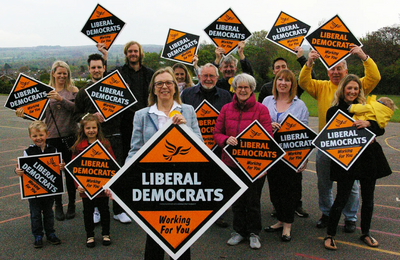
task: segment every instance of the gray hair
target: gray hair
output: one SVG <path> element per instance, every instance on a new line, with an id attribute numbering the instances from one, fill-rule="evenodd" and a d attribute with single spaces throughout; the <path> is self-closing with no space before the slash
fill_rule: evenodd
<path id="1" fill-rule="evenodd" d="M 234 77 L 233 81 L 232 82 L 232 87 L 235 92 L 238 84 L 243 82 L 248 84 L 253 92 L 255 91 L 256 87 L 256 81 L 254 77 L 248 74 L 244 73 L 243 73 Z"/>
<path id="2" fill-rule="evenodd" d="M 198 75 L 202 76 L 201 75 L 201 73 L 204 68 L 209 67 L 214 68 L 216 73 L 216 76 L 219 77 L 218 68 L 214 65 L 212 63 L 208 63 L 202 66 L 198 69 Z"/>
<path id="3" fill-rule="evenodd" d="M 234 63 L 235 65 L 235 67 L 237 67 L 238 61 L 234 56 L 230 55 L 226 56 L 225 56 L 221 59 L 220 64 L 221 66 L 224 63 L 231 64 L 229 63 Z"/>

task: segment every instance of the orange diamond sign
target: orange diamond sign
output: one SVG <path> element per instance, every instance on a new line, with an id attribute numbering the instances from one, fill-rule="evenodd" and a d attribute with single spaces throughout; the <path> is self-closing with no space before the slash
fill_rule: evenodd
<path id="1" fill-rule="evenodd" d="M 112 191 L 113 197 L 134 220 L 174 259 L 179 258 L 245 191 L 247 187 L 186 125 L 173 125 L 171 119 L 132 157 L 110 181 L 106 186 Z"/>
<path id="2" fill-rule="evenodd" d="M 228 145 L 224 147 L 225 151 L 244 173 L 253 182 L 262 174 L 285 155 L 285 151 L 281 148 L 256 119 L 252 124 L 251 124 L 236 137 L 238 141 L 238 145 L 234 146 Z"/>
<path id="3" fill-rule="evenodd" d="M 202 134 L 203 139 L 205 143 L 209 149 L 214 150 L 217 146 L 217 145 L 214 139 L 213 134 L 216 122 L 216 120 L 219 114 L 219 111 L 215 108 L 205 99 L 204 100 L 196 109 L 196 114 L 198 122 L 199 127 Z"/>

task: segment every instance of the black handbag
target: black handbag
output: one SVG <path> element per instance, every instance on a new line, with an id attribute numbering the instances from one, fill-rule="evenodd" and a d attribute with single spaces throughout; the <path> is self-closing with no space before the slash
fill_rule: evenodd
<path id="1" fill-rule="evenodd" d="M 49 106 L 50 113 L 55 125 L 57 131 L 59 136 L 60 136 L 62 142 L 68 151 L 73 146 L 76 140 L 76 136 L 75 135 L 71 135 L 64 137 L 62 137 L 60 133 L 55 119 L 53 115 L 52 111 Z"/>

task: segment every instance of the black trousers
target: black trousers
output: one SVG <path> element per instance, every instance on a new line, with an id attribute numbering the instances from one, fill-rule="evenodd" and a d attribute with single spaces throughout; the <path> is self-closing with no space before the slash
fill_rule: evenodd
<path id="1" fill-rule="evenodd" d="M 108 206 L 109 201 L 109 197 L 97 197 L 92 200 L 88 198 L 82 198 L 83 206 L 84 223 L 86 234 L 87 232 L 87 237 L 94 237 L 94 232 L 95 226 L 93 218 L 94 208 L 98 207 L 101 217 L 100 222 L 102 226 L 102 235 L 110 235 L 110 219 L 109 204 Z"/>

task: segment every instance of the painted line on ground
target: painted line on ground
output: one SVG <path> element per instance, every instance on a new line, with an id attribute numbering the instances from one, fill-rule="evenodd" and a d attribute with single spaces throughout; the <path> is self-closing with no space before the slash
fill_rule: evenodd
<path id="1" fill-rule="evenodd" d="M 0 189 L 2 189 L 12 187 L 17 186 L 20 184 L 18 183 L 16 184 L 14 184 L 6 186 L 0 187 Z"/>
<path id="2" fill-rule="evenodd" d="M 6 165 L 0 166 L 0 169 L 3 168 L 14 166 L 16 166 L 16 164 L 8 164 L 10 165 Z"/>
<path id="3" fill-rule="evenodd" d="M 375 187 L 400 187 L 400 185 L 375 185 Z"/>
<path id="4" fill-rule="evenodd" d="M 389 208 L 393 209 L 400 210 L 400 208 L 398 207 L 389 206 L 377 204 L 374 204 L 374 206 L 383 207 Z"/>
<path id="5" fill-rule="evenodd" d="M 13 127 L 5 126 L 1 126 L 0 124 L 0 128 L 5 128 L 14 129 L 23 130 L 27 130 L 27 128 Z"/>
<path id="6" fill-rule="evenodd" d="M 1 199 L 14 196 L 20 195 L 20 193 L 13 193 L 15 194 L 11 194 L 4 196 L 0 197 L 0 199 Z"/>
<path id="7" fill-rule="evenodd" d="M 339 240 L 335 240 L 336 243 L 352 246 L 356 247 L 370 250 L 380 252 L 389 254 L 394 255 L 400 256 L 400 252 L 391 251 L 382 249 L 376 248 L 371 247 L 349 242 Z M 325 238 L 319 237 L 318 238 L 318 239 L 322 240 Z"/>
<path id="8" fill-rule="evenodd" d="M 26 149 L 27 148 L 21 148 L 12 150 L 1 151 L 0 154 L 5 153 L 18 151 L 22 151 Z"/>
<path id="9" fill-rule="evenodd" d="M 386 145 L 392 149 L 400 152 L 400 149 L 395 148 L 388 143 L 388 140 L 393 138 L 400 137 L 398 134 L 397 136 L 393 136 L 386 138 L 385 137 L 385 141 Z"/>

